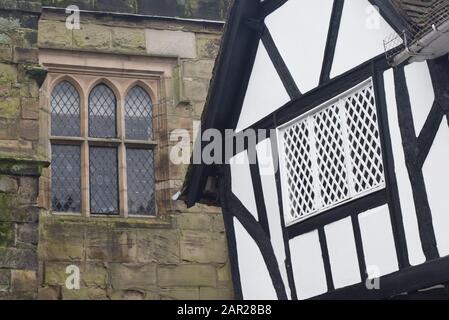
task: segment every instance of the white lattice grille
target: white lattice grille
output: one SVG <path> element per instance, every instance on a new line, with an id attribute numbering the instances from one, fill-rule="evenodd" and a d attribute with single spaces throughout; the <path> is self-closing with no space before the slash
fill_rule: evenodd
<path id="1" fill-rule="evenodd" d="M 336 99 L 331 103 L 327 103 L 288 125 L 280 129 L 280 143 L 283 163 L 282 172 L 286 224 L 291 224 L 329 209 L 337 205 L 354 199 L 375 191 L 385 186 L 380 139 L 373 86 L 370 81 Z"/>

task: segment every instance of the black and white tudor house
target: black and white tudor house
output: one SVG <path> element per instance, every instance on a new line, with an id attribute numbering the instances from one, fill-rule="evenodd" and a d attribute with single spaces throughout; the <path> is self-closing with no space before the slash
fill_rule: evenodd
<path id="1" fill-rule="evenodd" d="M 223 209 L 236 297 L 242 299 L 365 299 L 439 297 L 449 293 L 449 2 L 445 0 L 392 0 L 234 0 L 202 122 L 202 132 L 208 129 L 235 129 L 237 137 L 249 139 L 249 129 L 270 129 L 270 136 L 236 149 L 222 164 L 191 164 L 183 195 L 188 205 L 216 200 Z M 206 150 L 209 141 L 201 141 L 195 148 Z"/>

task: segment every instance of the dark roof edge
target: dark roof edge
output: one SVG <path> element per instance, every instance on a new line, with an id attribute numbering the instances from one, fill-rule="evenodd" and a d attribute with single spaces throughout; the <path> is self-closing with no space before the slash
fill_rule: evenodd
<path id="1" fill-rule="evenodd" d="M 249 52 L 253 52 L 255 39 L 259 43 L 259 38 L 256 30 L 252 29 L 246 21 L 259 18 L 260 0 L 234 0 L 231 4 L 229 15 L 225 29 L 221 47 L 215 66 L 210 88 L 202 118 L 202 130 L 210 128 L 225 129 L 233 119 L 234 110 L 238 107 L 239 94 L 243 90 L 242 85 L 247 74 L 243 71 L 248 69 L 248 64 L 254 59 Z M 188 207 L 194 206 L 196 202 L 200 201 L 202 196 L 202 191 L 206 183 L 208 174 L 212 171 L 212 167 L 204 164 L 191 164 L 187 173 L 183 188 L 181 197 L 186 203 Z M 194 148 L 202 150 L 201 136 L 199 136 Z"/>

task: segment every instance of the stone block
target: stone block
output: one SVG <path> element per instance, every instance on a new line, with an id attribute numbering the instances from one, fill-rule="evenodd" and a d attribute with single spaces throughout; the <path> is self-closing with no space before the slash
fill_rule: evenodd
<path id="1" fill-rule="evenodd" d="M 17 241 L 19 242 L 37 245 L 38 241 L 38 229 L 36 225 L 34 224 L 18 224 L 17 227 Z"/>
<path id="2" fill-rule="evenodd" d="M 89 227 L 86 234 L 86 243 L 87 259 L 94 261 L 105 261 L 128 262 L 136 261 L 137 251 L 137 246 L 136 233 L 132 230 L 111 230 L 101 227 Z"/>
<path id="3" fill-rule="evenodd" d="M 14 139 L 18 139 L 19 127 L 19 120 L 14 118 L 10 119 L 0 119 L 0 138 L 1 140 Z"/>
<path id="4" fill-rule="evenodd" d="M 34 120 L 21 120 L 20 122 L 19 129 L 20 137 L 26 140 L 35 141 L 39 140 L 39 122 Z"/>
<path id="5" fill-rule="evenodd" d="M 60 296 L 60 287 L 56 287 L 48 286 L 50 287 L 39 288 L 38 295 L 38 300 L 43 300 L 47 301 L 52 300 L 58 300 Z"/>
<path id="6" fill-rule="evenodd" d="M 164 300 L 198 300 L 199 298 L 199 288 L 185 288 L 179 287 L 181 288 L 170 288 L 162 289 L 161 292 L 161 299 Z"/>
<path id="7" fill-rule="evenodd" d="M 218 233 L 183 230 L 181 233 L 181 240 L 180 244 L 181 250 L 181 258 L 183 261 L 203 263 L 214 263 L 223 264 L 228 260 L 228 255 L 226 245 L 226 239 L 224 234 Z"/>
<path id="8" fill-rule="evenodd" d="M 13 52 L 11 47 L 7 45 L 0 45 L 0 62 L 10 62 L 13 60 L 13 56 L 12 52 Z"/>
<path id="9" fill-rule="evenodd" d="M 217 276 L 215 268 L 210 265 L 180 265 L 176 266 L 160 266 L 158 269 L 158 283 L 160 287 L 198 287 L 202 286 L 206 287 L 208 286 L 215 287 L 217 282 Z"/>
<path id="10" fill-rule="evenodd" d="M 233 292 L 231 289 L 225 288 L 215 288 L 201 287 L 200 290 L 200 300 L 232 300 L 233 298 Z"/>
<path id="11" fill-rule="evenodd" d="M 29 249 L 7 248 L 0 248 L 0 269 L 5 268 L 21 270 L 37 270 L 37 254 L 36 250 Z"/>
<path id="12" fill-rule="evenodd" d="M 11 272 L 10 270 L 2 269 L 0 269 L 0 292 L 4 292 L 9 291 L 10 288 Z"/>
<path id="13" fill-rule="evenodd" d="M 38 282 L 37 281 L 37 272 L 33 270 L 11 270 L 11 288 L 13 292 L 30 292 L 37 291 Z"/>
<path id="14" fill-rule="evenodd" d="M 0 176 L 0 192 L 7 193 L 17 193 L 18 189 L 18 185 L 17 180 L 11 177 L 5 176 Z"/>
<path id="15" fill-rule="evenodd" d="M 0 116 L 3 118 L 10 119 L 14 119 L 18 117 L 20 113 L 20 98 L 16 97 L 8 97 L 0 99 Z"/>
<path id="16" fill-rule="evenodd" d="M 109 27 L 93 24 L 88 24 L 84 23 L 79 30 L 73 30 L 73 48 L 86 49 L 103 50 L 111 48 L 111 40 L 110 42 L 111 35 L 111 31 Z"/>
<path id="17" fill-rule="evenodd" d="M 62 225 L 58 223 L 44 222 L 40 238 L 40 251 L 42 258 L 47 261 L 59 261 L 63 260 L 70 261 L 81 261 L 84 257 L 84 227 L 71 224 Z"/>
<path id="18" fill-rule="evenodd" d="M 122 51 L 132 51 L 133 53 L 137 53 L 146 52 L 146 48 L 145 31 L 144 29 L 130 28 L 119 28 L 117 27 L 112 29 L 112 44 L 113 50 Z"/>
<path id="19" fill-rule="evenodd" d="M 137 235 L 138 246 L 137 259 L 140 262 L 154 262 L 162 264 L 176 264 L 180 262 L 179 243 L 179 233 L 175 230 L 148 229 L 146 230 L 138 230 Z"/>
<path id="20" fill-rule="evenodd" d="M 63 300 L 108 300 L 107 294 L 106 290 L 99 288 L 81 288 L 78 290 L 70 290 L 65 287 L 62 287 L 61 294 Z"/>
<path id="21" fill-rule="evenodd" d="M 187 213 L 179 215 L 175 218 L 177 227 L 182 230 L 201 230 L 203 231 L 207 230 L 211 230 L 213 216 L 206 214 L 202 214 Z"/>
<path id="22" fill-rule="evenodd" d="M 187 60 L 183 62 L 183 76 L 187 78 L 203 78 L 208 80 L 212 77 L 212 73 L 214 66 L 214 60 Z"/>
<path id="23" fill-rule="evenodd" d="M 200 34 L 202 35 L 197 35 L 197 48 L 198 56 L 199 58 L 214 59 L 216 58 L 219 52 L 221 43 L 221 37 L 217 35 L 212 35 Z"/>
<path id="24" fill-rule="evenodd" d="M 196 102 L 205 101 L 208 93 L 209 85 L 210 81 L 205 79 L 204 80 L 196 79 L 195 80 L 191 79 L 184 78 L 183 80 L 184 92 L 184 97 L 190 101 Z"/>
<path id="25" fill-rule="evenodd" d="M 13 55 L 15 64 L 16 63 L 38 63 L 39 59 L 39 52 L 37 48 L 24 48 L 16 47 L 14 50 L 14 55 Z"/>
<path id="26" fill-rule="evenodd" d="M 22 119 L 32 120 L 36 120 L 39 119 L 39 100 L 34 98 L 22 98 L 21 103 L 21 115 Z"/>
<path id="27" fill-rule="evenodd" d="M 196 50 L 195 34 L 191 32 L 146 29 L 146 45 L 147 53 L 151 55 L 159 55 L 193 59 L 197 57 Z"/>
<path id="28" fill-rule="evenodd" d="M 5 84 L 12 84 L 17 82 L 17 68 L 13 65 L 8 64 L 0 63 L 0 85 Z"/>
<path id="29" fill-rule="evenodd" d="M 44 20 L 39 22 L 39 31 L 38 42 L 39 46 L 44 47 L 68 48 L 72 47 L 72 30 L 67 29 L 64 22 L 60 21 L 48 21 Z"/>
<path id="30" fill-rule="evenodd" d="M 155 287 L 156 283 L 156 264 L 145 264 L 141 265 L 131 264 L 124 264 L 114 263 L 110 265 L 110 282 L 112 286 L 115 290 L 126 290 L 131 289 L 150 290 Z"/>
<path id="31" fill-rule="evenodd" d="M 15 224 L 10 222 L 9 222 L 0 221 L 0 248 L 5 248 L 9 247 L 14 246 L 15 242 Z"/>

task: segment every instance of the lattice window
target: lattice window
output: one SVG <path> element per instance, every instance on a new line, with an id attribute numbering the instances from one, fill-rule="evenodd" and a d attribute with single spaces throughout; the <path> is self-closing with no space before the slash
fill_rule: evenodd
<path id="1" fill-rule="evenodd" d="M 54 88 L 51 98 L 51 132 L 53 136 L 80 136 L 80 97 L 78 92 L 73 85 L 67 81 L 63 81 Z"/>
<path id="2" fill-rule="evenodd" d="M 155 191 L 154 164 L 153 150 L 128 149 L 127 154 L 128 202 L 129 215 L 155 215 L 155 199 L 154 195 Z"/>
<path id="3" fill-rule="evenodd" d="M 355 199 L 385 187 L 384 171 L 374 92 L 372 82 L 369 81 L 334 100 L 319 107 L 289 124 L 279 129 L 280 148 L 283 165 L 281 169 L 282 175 L 286 224 L 291 224 L 320 213 L 338 205 Z"/>
<path id="4" fill-rule="evenodd" d="M 118 183 L 117 160 L 117 148 L 90 147 L 90 200 L 91 212 L 95 214 L 119 214 L 118 201 Z"/>
<path id="5" fill-rule="evenodd" d="M 125 99 L 124 112 L 117 112 L 117 101 L 114 92 L 104 83 L 98 85 L 83 96 L 89 96 L 88 103 L 81 106 L 79 94 L 69 82 L 63 81 L 54 88 L 51 101 L 52 117 L 52 134 L 50 138 L 52 146 L 51 178 L 52 182 L 51 201 L 53 211 L 57 213 L 78 213 L 86 216 L 95 215 L 152 216 L 156 215 L 155 178 L 155 151 L 158 143 L 153 140 L 153 105 L 149 94 L 140 86 L 131 87 Z M 80 123 L 89 123 L 82 127 Z"/>
<path id="6" fill-rule="evenodd" d="M 125 114 L 126 137 L 127 139 L 144 140 L 153 139 L 152 112 L 152 102 L 150 97 L 147 92 L 140 87 L 137 86 L 129 91 L 125 101 L 125 108 L 126 116 Z"/>
<path id="7" fill-rule="evenodd" d="M 96 138 L 112 138 L 116 137 L 116 98 L 112 90 L 104 84 L 100 84 L 92 90 L 89 96 L 89 136 Z"/>
<path id="8" fill-rule="evenodd" d="M 81 192 L 80 147 L 78 146 L 62 145 L 52 145 L 52 185 L 53 189 L 51 202 L 52 204 L 52 209 L 58 212 L 71 212 L 75 213 L 80 211 L 81 207 Z"/>

